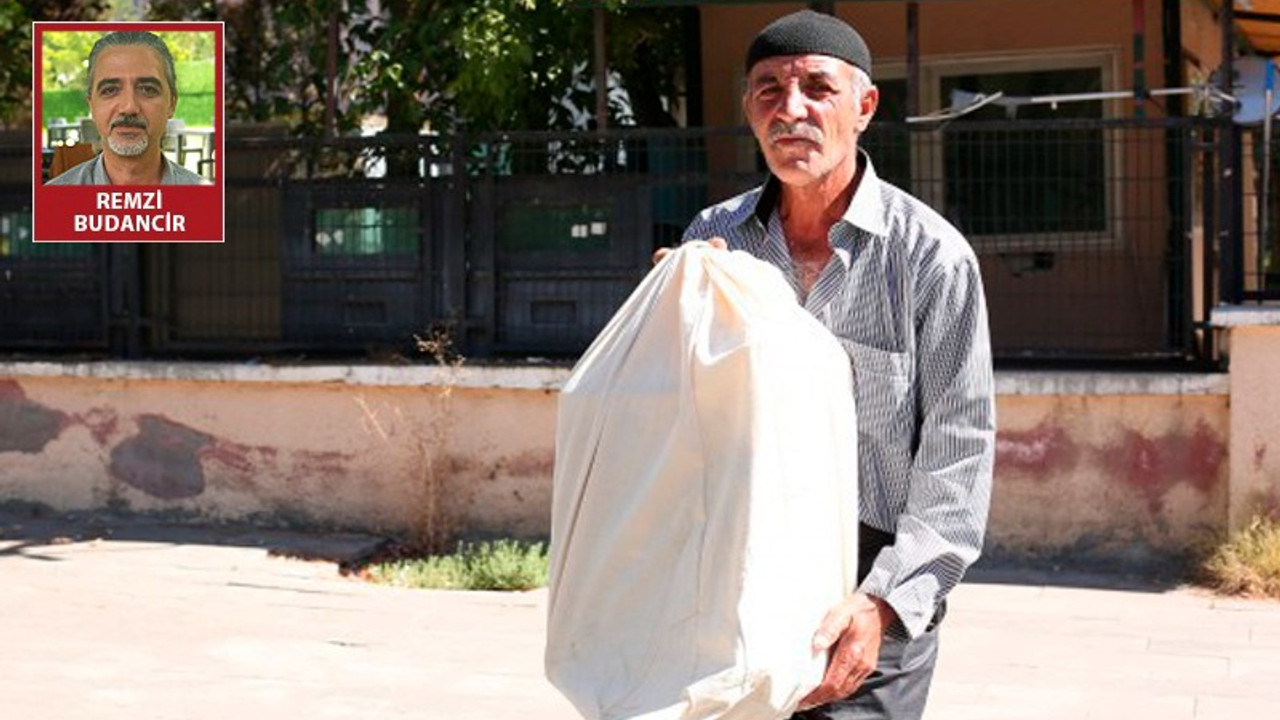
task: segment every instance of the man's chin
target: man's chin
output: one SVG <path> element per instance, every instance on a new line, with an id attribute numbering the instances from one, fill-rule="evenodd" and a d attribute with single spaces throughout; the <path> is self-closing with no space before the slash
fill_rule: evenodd
<path id="1" fill-rule="evenodd" d="M 796 186 L 806 186 L 820 179 L 823 174 L 818 165 L 806 159 L 770 163 L 770 169 L 773 175 L 784 184 Z"/>
<path id="2" fill-rule="evenodd" d="M 106 144 L 109 149 L 115 154 L 122 157 L 136 157 L 145 153 L 149 146 L 148 141 L 129 143 L 116 140 L 109 140 Z"/>

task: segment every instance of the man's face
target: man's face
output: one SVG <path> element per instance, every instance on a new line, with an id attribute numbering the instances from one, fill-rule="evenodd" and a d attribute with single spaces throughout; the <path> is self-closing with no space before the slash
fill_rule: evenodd
<path id="1" fill-rule="evenodd" d="M 106 48 L 98 57 L 91 80 L 89 102 L 91 115 L 106 148 L 117 155 L 133 157 L 143 154 L 150 147 L 158 147 L 176 105 L 176 97 L 166 82 L 163 64 L 158 54 L 149 47 L 138 45 L 125 45 Z"/>
<path id="2" fill-rule="evenodd" d="M 855 86 L 853 66 L 839 59 L 823 55 L 801 55 L 766 58 L 756 63 L 749 72 L 747 90 L 743 101 L 745 114 L 771 171 L 783 182 L 790 185 L 805 186 L 826 176 L 846 163 L 856 163 L 856 145 L 859 134 L 865 130 L 877 106 L 879 93 L 873 86 L 860 94 Z"/>

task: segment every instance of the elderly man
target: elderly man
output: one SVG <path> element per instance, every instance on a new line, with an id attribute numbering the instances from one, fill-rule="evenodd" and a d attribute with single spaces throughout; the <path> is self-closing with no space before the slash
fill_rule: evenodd
<path id="1" fill-rule="evenodd" d="M 143 31 L 109 33 L 96 42 L 89 56 L 87 97 L 91 116 L 102 140 L 102 153 L 77 165 L 49 181 L 49 185 L 189 185 L 207 183 L 202 177 L 165 157 L 160 147 L 168 121 L 174 114 L 178 98 L 174 61 L 165 43 L 155 34 Z"/>
<path id="2" fill-rule="evenodd" d="M 937 654 L 937 635 L 947 595 L 980 554 L 989 505 L 994 449 L 993 379 L 985 305 L 977 258 L 960 233 L 926 205 L 877 177 L 870 158 L 856 144 L 877 109 L 878 91 L 871 81 L 871 54 L 857 31 L 836 17 L 805 10 L 781 18 L 764 28 L 748 48 L 743 110 L 772 174 L 762 186 L 702 211 L 685 232 L 685 240 L 700 238 L 748 252 L 779 267 L 795 289 L 797 300 L 836 336 L 850 356 L 858 414 L 861 505 L 859 586 L 826 616 L 814 637 L 814 650 L 830 653 L 823 683 L 801 703 L 801 718 L 919 718 L 923 712 Z"/>

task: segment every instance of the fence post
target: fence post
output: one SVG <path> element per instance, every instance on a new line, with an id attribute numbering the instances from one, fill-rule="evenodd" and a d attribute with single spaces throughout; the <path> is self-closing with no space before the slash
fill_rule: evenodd
<path id="1" fill-rule="evenodd" d="M 498 285 L 495 242 L 497 215 L 500 209 L 496 190 L 494 155 L 502 142 L 501 135 L 483 134 L 477 137 L 477 146 L 484 148 L 485 155 L 474 176 L 468 168 L 464 170 L 468 187 L 467 228 L 468 237 L 466 267 L 469 324 L 478 331 L 468 338 L 468 343 L 476 353 L 489 356 L 497 339 L 497 289 Z"/>
<path id="2" fill-rule="evenodd" d="M 1219 175 L 1221 191 L 1219 198 L 1218 235 L 1220 254 L 1220 295 L 1223 302 L 1239 305 L 1243 298 L 1243 242 L 1242 221 L 1243 207 L 1242 198 L 1243 184 L 1240 171 L 1242 156 L 1242 132 L 1228 117 L 1222 123 L 1219 133 Z"/>
<path id="3" fill-rule="evenodd" d="M 465 322 L 467 318 L 467 264 L 465 256 L 468 176 L 466 151 L 468 140 L 465 134 L 460 131 L 454 135 L 450 144 L 450 171 L 444 207 L 444 219 L 440 228 L 442 239 L 439 274 L 441 285 L 441 315 L 463 333 L 464 337 L 454 339 L 462 351 L 461 343 L 465 342 Z"/>
<path id="4" fill-rule="evenodd" d="M 110 353 L 115 357 L 136 358 L 140 355 L 141 301 L 141 279 L 139 274 L 138 245 L 134 243 L 113 243 L 108 248 L 107 263 L 108 323 L 108 344 Z"/>

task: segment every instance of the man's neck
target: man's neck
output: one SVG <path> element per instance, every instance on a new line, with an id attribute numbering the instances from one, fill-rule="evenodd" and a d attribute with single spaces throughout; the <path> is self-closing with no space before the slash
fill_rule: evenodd
<path id="1" fill-rule="evenodd" d="M 790 243 L 803 245 L 814 244 L 826 245 L 830 228 L 844 215 L 861 180 L 862 169 L 856 154 L 846 167 L 837 168 L 823 178 L 807 186 L 794 186 L 782 185 L 778 207 L 779 216 L 783 223 L 785 233 Z"/>
<path id="2" fill-rule="evenodd" d="M 125 157 L 104 149 L 102 158 L 107 175 L 113 185 L 133 184 L 138 185 L 161 185 L 164 169 L 163 157 L 157 147 L 135 157 Z"/>

